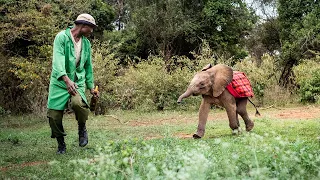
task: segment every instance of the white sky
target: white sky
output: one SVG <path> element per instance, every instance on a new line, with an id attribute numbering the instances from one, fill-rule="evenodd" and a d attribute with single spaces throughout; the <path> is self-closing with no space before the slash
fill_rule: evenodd
<path id="1" fill-rule="evenodd" d="M 266 13 L 267 14 L 264 14 L 261 7 L 260 8 L 260 3 L 255 0 L 244 0 L 249 7 L 251 7 L 256 10 L 257 15 L 258 15 L 263 18 L 272 17 L 273 17 L 277 15 L 276 9 L 275 9 L 272 7 L 268 6 L 264 6 Z"/>

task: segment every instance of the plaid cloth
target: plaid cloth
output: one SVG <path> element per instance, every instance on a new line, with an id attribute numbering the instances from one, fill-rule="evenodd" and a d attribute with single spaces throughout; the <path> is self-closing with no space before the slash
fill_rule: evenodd
<path id="1" fill-rule="evenodd" d="M 253 97 L 254 95 L 249 79 L 246 77 L 245 73 L 237 71 L 234 71 L 233 74 L 233 79 L 231 83 L 226 87 L 231 94 L 236 98 L 245 97 Z"/>

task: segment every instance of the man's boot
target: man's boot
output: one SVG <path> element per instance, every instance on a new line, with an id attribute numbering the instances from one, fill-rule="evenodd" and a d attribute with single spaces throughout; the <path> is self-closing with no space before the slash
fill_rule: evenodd
<path id="1" fill-rule="evenodd" d="M 64 154 L 66 151 L 66 145 L 64 141 L 64 137 L 62 136 L 63 137 L 58 137 L 56 138 L 58 143 L 58 147 L 57 154 Z"/>
<path id="2" fill-rule="evenodd" d="M 79 123 L 78 126 L 79 143 L 79 146 L 83 147 L 87 145 L 88 143 L 88 137 L 85 123 Z"/>

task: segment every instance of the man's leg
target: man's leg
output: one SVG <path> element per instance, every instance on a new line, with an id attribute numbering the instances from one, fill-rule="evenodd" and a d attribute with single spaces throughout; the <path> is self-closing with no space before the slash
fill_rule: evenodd
<path id="1" fill-rule="evenodd" d="M 66 136 L 66 134 L 64 130 L 62 122 L 63 116 L 63 110 L 56 110 L 48 109 L 47 114 L 48 119 L 49 117 L 49 122 L 51 130 L 51 138 L 56 138 L 58 143 L 58 147 L 57 154 L 64 154 L 66 151 L 66 146 L 64 140 L 64 136 Z"/>
<path id="2" fill-rule="evenodd" d="M 87 145 L 88 143 L 88 137 L 86 127 L 86 120 L 88 119 L 89 111 L 88 107 L 87 107 L 86 103 L 84 103 L 79 93 L 75 96 L 72 96 L 71 99 L 71 107 L 74 111 L 75 113 L 76 119 L 78 122 L 78 126 L 79 142 L 79 146 L 83 147 Z"/>

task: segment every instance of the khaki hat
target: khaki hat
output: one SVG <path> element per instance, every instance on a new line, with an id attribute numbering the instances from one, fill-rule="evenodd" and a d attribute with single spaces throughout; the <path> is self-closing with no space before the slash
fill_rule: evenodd
<path id="1" fill-rule="evenodd" d="M 95 27 L 97 27 L 96 23 L 94 18 L 89 14 L 83 13 L 85 14 L 80 14 L 74 22 L 76 24 L 84 24 L 89 25 Z"/>

